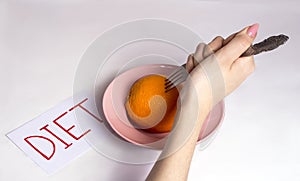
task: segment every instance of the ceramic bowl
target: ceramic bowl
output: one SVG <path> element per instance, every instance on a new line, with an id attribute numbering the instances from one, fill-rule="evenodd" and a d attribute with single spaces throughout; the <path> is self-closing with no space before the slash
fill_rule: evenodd
<path id="1" fill-rule="evenodd" d="M 161 64 L 154 64 L 148 65 L 140 66 L 133 68 L 119 75 L 110 83 L 105 92 L 103 98 L 103 111 L 107 121 L 114 131 L 120 136 L 127 141 L 140 146 L 147 147 L 153 143 L 157 142 L 168 135 L 168 133 L 161 133 L 159 134 L 149 133 L 139 129 L 134 128 L 131 124 L 127 116 L 125 106 L 126 99 L 129 91 L 133 83 L 140 78 L 144 76 L 152 74 L 169 75 L 177 66 L 173 65 Z M 198 143 L 199 143 L 207 137 L 211 136 L 220 124 L 224 116 L 224 102 L 222 101 L 211 110 L 205 121 L 202 129 L 199 136 Z"/>

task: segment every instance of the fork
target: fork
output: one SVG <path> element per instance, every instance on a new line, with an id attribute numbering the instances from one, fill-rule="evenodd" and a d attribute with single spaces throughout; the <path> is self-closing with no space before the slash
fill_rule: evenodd
<path id="1" fill-rule="evenodd" d="M 289 38 L 288 36 L 282 34 L 277 36 L 272 36 L 256 44 L 250 46 L 240 57 L 244 57 L 249 56 L 256 55 L 260 53 L 273 50 L 284 44 Z M 165 92 L 167 92 L 186 80 L 189 74 L 186 70 L 186 64 L 183 64 L 174 70 L 165 80 Z M 204 58 L 202 54 L 202 59 L 197 62 L 201 62 Z"/>

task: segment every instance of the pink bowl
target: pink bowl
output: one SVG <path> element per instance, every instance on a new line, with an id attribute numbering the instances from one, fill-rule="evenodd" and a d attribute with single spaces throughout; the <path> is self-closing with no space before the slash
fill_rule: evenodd
<path id="1" fill-rule="evenodd" d="M 127 71 L 121 74 L 113 80 L 107 88 L 104 94 L 103 99 L 103 111 L 107 121 L 115 132 L 123 138 L 128 141 L 134 144 L 145 147 L 152 147 L 148 145 L 151 145 L 152 143 L 159 142 L 163 138 L 168 135 L 168 133 L 154 134 L 139 130 L 133 127 L 128 119 L 125 108 L 125 102 L 130 88 L 135 81 L 142 77 L 150 74 L 154 74 L 169 75 L 177 66 L 172 65 L 158 64 L 152 64 L 134 68 Z M 224 102 L 220 101 L 212 110 L 205 120 L 204 125 L 201 131 L 199 136 L 198 143 L 203 139 L 209 136 L 218 126 L 221 122 L 223 118 L 224 114 Z"/>

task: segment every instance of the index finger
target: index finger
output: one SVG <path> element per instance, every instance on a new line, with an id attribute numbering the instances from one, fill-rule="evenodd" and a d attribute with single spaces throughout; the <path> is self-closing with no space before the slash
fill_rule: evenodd
<path id="1" fill-rule="evenodd" d="M 249 47 L 252 43 L 256 36 L 259 25 L 258 24 L 254 24 L 254 25 L 245 28 L 236 34 L 232 40 L 226 45 L 222 47 L 219 51 L 216 52 L 216 56 L 219 61 L 227 63 L 231 65 L 234 61 L 242 55 Z"/>

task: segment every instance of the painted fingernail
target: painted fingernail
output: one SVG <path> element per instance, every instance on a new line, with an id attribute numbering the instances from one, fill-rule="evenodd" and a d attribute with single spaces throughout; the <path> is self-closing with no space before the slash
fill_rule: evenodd
<path id="1" fill-rule="evenodd" d="M 259 24 L 257 23 L 255 24 L 254 24 L 248 28 L 247 33 L 250 37 L 254 38 L 256 36 L 259 26 Z"/>

